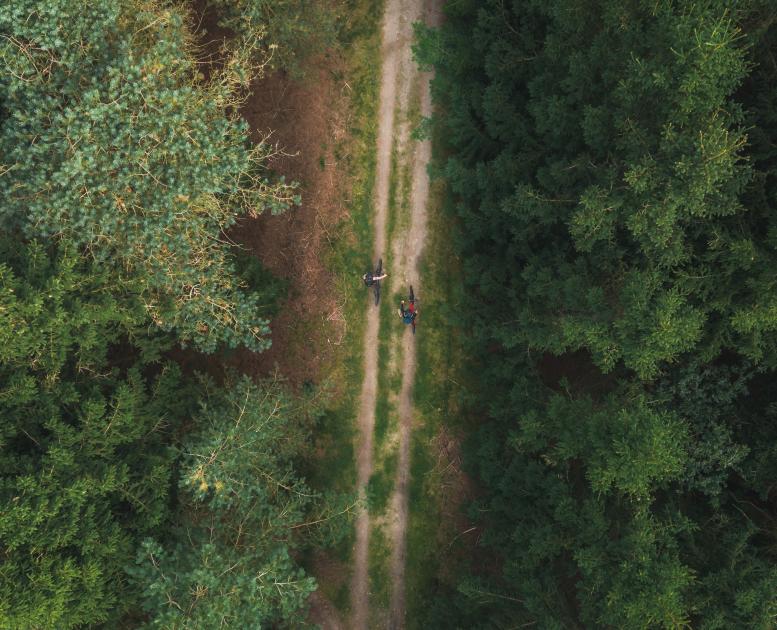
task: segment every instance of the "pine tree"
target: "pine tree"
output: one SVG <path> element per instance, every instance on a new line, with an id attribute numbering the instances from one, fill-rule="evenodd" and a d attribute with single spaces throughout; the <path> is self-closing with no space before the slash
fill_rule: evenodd
<path id="1" fill-rule="evenodd" d="M 0 127 L 0 151 L 3 161 L 0 183 L 0 228 L 21 232 L 26 239 L 65 239 L 83 248 L 99 265 L 111 265 L 120 277 L 137 281 L 149 316 L 161 330 L 174 331 L 181 341 L 211 352 L 219 345 L 244 345 L 256 351 L 269 346 L 267 321 L 257 314 L 262 295 L 248 292 L 237 277 L 226 231 L 241 213 L 280 212 L 296 200 L 292 187 L 271 179 L 265 163 L 274 149 L 265 142 L 249 147 L 248 129 L 236 112 L 238 87 L 247 81 L 238 53 L 206 82 L 198 68 L 181 12 L 148 4 L 97 2 L 85 7 L 69 1 L 43 2 L 16 0 L 0 9 L 0 62 L 4 77 L 0 85 L 0 101 L 6 114 Z"/>

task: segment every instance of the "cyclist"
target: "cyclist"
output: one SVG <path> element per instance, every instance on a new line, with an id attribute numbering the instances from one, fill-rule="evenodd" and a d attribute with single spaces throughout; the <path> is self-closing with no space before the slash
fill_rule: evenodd
<path id="1" fill-rule="evenodd" d="M 376 282 L 382 280 L 388 276 L 388 274 L 384 273 L 378 276 L 374 275 L 371 271 L 367 273 L 363 274 L 362 278 L 364 282 L 365 286 L 370 287 Z"/>
<path id="2" fill-rule="evenodd" d="M 415 307 L 415 303 L 411 301 L 407 308 L 404 300 L 401 300 L 399 311 L 399 314 L 405 324 L 415 326 L 415 320 L 417 316 L 417 312 Z"/>

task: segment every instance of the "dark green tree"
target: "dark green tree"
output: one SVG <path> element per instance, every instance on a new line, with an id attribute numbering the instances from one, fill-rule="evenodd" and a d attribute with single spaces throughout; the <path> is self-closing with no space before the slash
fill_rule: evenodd
<path id="1" fill-rule="evenodd" d="M 187 390 L 176 367 L 158 362 L 159 352 L 170 344 L 161 334 L 149 335 L 144 305 L 135 295 L 120 296 L 107 270 L 86 263 L 74 247 L 49 253 L 37 243 L 22 246 L 4 239 L 0 267 L 0 475 L 0 538 L 4 550 L 0 575 L 0 626 L 11 628 L 39 627 L 62 628 L 113 622 L 134 603 L 124 596 L 127 582 L 124 568 L 133 556 L 137 538 L 154 530 L 167 515 L 173 454 L 168 448 L 170 431 L 187 411 Z"/>
<path id="2" fill-rule="evenodd" d="M 475 627 L 715 627 L 768 627 L 775 607 L 774 478 L 776 467 L 773 379 L 775 363 L 773 288 L 775 270 L 774 111 L 775 7 L 757 0 L 696 3 L 466 0 L 446 5 L 447 19 L 439 30 L 419 28 L 416 49 L 420 62 L 436 69 L 433 92 L 439 108 L 431 127 L 444 148 L 433 170 L 446 180 L 466 290 L 479 308 L 454 310 L 457 325 L 471 332 L 477 426 L 470 445 L 470 463 L 485 491 L 473 513 L 485 531 L 468 574 L 446 592 L 458 594 L 455 606 L 437 605 L 442 618 L 459 624 L 454 610 Z"/>

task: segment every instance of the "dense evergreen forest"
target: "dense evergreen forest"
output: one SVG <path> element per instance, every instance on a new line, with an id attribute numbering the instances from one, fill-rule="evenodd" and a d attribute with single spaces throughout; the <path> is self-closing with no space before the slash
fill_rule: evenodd
<path id="1" fill-rule="evenodd" d="M 320 496 L 296 471 L 319 413 L 315 399 L 292 395 L 279 379 L 258 383 L 232 373 L 219 382 L 178 367 L 170 350 L 181 346 L 212 355 L 240 345 L 258 351 L 269 345 L 267 319 L 274 288 L 253 258 L 237 251 L 224 234 L 240 215 L 284 211 L 296 202 L 296 189 L 267 171 L 267 159 L 274 147 L 250 142 L 246 125 L 237 113 L 246 86 L 261 64 L 289 64 L 304 55 L 317 15 L 304 13 L 305 2 L 245 2 L 221 0 L 202 4 L 220 11 L 226 27 L 241 28 L 212 64 L 203 64 L 193 8 L 162 1 L 8 0 L 0 8 L 0 629 L 97 627 L 238 628 L 298 626 L 305 617 L 304 601 L 316 584 L 298 565 L 295 548 L 337 540 L 346 528 L 340 496 Z M 334 27 L 315 23 L 316 41 L 324 46 Z"/>
<path id="2" fill-rule="evenodd" d="M 432 175 L 447 182 L 447 210 L 468 301 L 448 308 L 467 351 L 465 466 L 477 489 L 466 513 L 477 529 L 477 544 L 440 575 L 418 626 L 426 628 L 771 628 L 777 625 L 777 93 L 777 6 L 770 0 L 457 0 L 447 2 L 444 26 L 418 30 L 417 57 L 433 70 L 437 113 L 428 128 L 439 141 Z M 292 392 L 281 377 L 256 381 L 223 368 L 221 360 L 231 349 L 268 349 L 277 282 L 227 236 L 240 217 L 285 212 L 299 202 L 298 188 L 267 168 L 275 147 L 253 141 L 239 111 L 251 79 L 267 67 L 302 73 L 300 60 L 333 44 L 339 26 L 324 4 L 302 0 L 204 0 L 190 4 L 160 0 L 4 0 L 0 5 L 0 628 L 302 628 L 315 579 L 300 567 L 302 551 L 338 543 L 347 533 L 350 496 L 322 493 L 302 475 L 322 412 L 318 392 Z M 202 10 L 216 16 L 230 37 L 219 51 L 208 50 L 197 31 Z M 185 354 L 219 376 L 201 375 L 179 359 Z"/>
<path id="3" fill-rule="evenodd" d="M 443 146 L 434 171 L 447 181 L 469 303 L 455 308 L 456 323 L 471 332 L 469 352 L 474 359 L 468 465 L 481 490 L 468 514 L 483 531 L 462 573 L 441 580 L 423 628 L 773 628 L 777 622 L 777 278 L 777 90 L 777 7 L 765 0 L 691 2 L 640 0 L 462 0 L 446 4 L 447 21 L 440 30 L 421 30 L 416 54 L 437 72 L 433 88 L 439 110 L 434 124 Z"/>

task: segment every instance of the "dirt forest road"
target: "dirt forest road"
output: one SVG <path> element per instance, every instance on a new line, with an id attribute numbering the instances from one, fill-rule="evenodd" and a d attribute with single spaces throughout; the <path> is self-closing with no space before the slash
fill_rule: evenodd
<path id="1" fill-rule="evenodd" d="M 418 268 L 426 236 L 426 207 L 430 187 L 426 169 L 431 155 L 430 143 L 411 141 L 408 114 L 415 98 L 423 116 L 431 115 L 430 76 L 419 71 L 412 58 L 413 23 L 420 21 L 436 25 L 440 18 L 442 0 L 386 0 L 382 31 L 382 59 L 374 200 L 374 258 L 383 257 L 391 274 L 390 283 L 395 289 L 405 289 L 411 283 L 419 296 L 423 293 Z M 397 403 L 399 419 L 397 471 L 394 490 L 388 512 L 388 527 L 391 546 L 390 577 L 391 588 L 389 617 L 380 623 L 396 629 L 404 627 L 405 609 L 404 576 L 410 468 L 410 442 L 413 417 L 412 389 L 416 362 L 414 339 L 408 327 L 400 338 L 392 339 L 391 343 L 401 343 L 402 380 Z M 373 436 L 378 388 L 378 340 L 380 333 L 379 309 L 369 306 L 364 341 L 364 374 L 358 414 L 357 481 L 360 497 L 365 498 L 367 484 L 373 471 Z M 351 627 L 358 630 L 374 626 L 376 617 L 370 614 L 370 580 L 369 563 L 370 513 L 365 509 L 357 516 L 353 575 L 351 589 Z M 387 243 L 387 221 L 392 169 L 411 173 L 409 219 L 405 228 L 392 235 L 392 243 Z M 383 299 L 392 299 L 385 290 Z M 392 164 L 392 155 L 398 163 Z"/>

